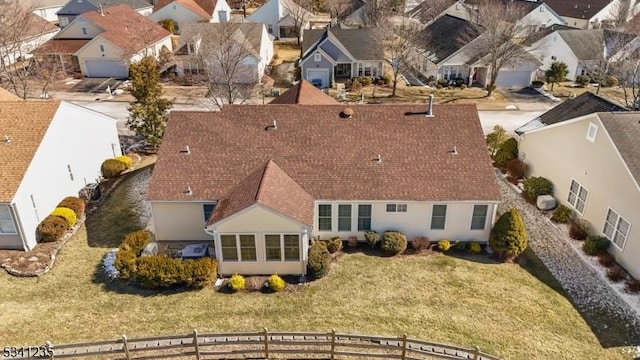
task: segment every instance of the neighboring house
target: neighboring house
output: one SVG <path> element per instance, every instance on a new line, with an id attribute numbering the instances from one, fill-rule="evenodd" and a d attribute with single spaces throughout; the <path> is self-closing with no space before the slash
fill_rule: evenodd
<path id="1" fill-rule="evenodd" d="M 124 79 L 128 77 L 130 63 L 140 60 L 144 56 L 155 56 L 159 58 L 161 53 L 172 53 L 171 34 L 152 20 L 140 14 L 127 5 L 123 4 L 96 11 L 90 11 L 79 16 L 57 34 L 55 38 L 49 41 L 36 51 L 37 54 L 59 57 L 62 63 L 68 66 L 77 66 L 84 77 L 117 78 Z"/>
<path id="2" fill-rule="evenodd" d="M 0 65 L 8 65 L 31 58 L 31 51 L 47 41 L 57 34 L 59 30 L 54 24 L 48 22 L 35 14 L 23 12 L 26 18 L 26 23 L 21 24 L 25 28 L 21 30 L 13 29 L 4 29 L 0 28 Z M 0 3 L 0 14 L 5 6 L 14 6 Z"/>
<path id="3" fill-rule="evenodd" d="M 602 26 L 608 26 L 616 17 L 623 2 L 627 1 L 631 3 L 630 13 L 626 15 L 627 21 L 632 15 L 637 14 L 640 7 L 640 3 L 634 0 L 571 0 L 545 0 L 545 3 L 553 9 L 565 19 L 567 25 L 583 29 L 588 29 L 599 28 Z"/>
<path id="4" fill-rule="evenodd" d="M 153 10 L 153 7 L 151 3 L 145 0 L 69 0 L 63 8 L 57 12 L 59 26 L 63 28 L 68 25 L 77 17 L 81 14 L 120 5 L 127 5 L 142 15 L 147 16 L 151 14 Z"/>
<path id="5" fill-rule="evenodd" d="M 549 69 L 553 62 L 562 62 L 566 64 L 568 70 L 567 79 L 575 80 L 578 75 L 588 75 L 601 66 L 607 66 L 608 62 L 621 56 L 627 51 L 639 49 L 640 45 L 637 35 L 626 34 L 607 29 L 568 29 L 552 32 L 532 45 L 532 53 L 537 55 L 542 62 L 542 70 Z"/>
<path id="6" fill-rule="evenodd" d="M 375 36 L 371 29 L 348 29 L 328 28 L 326 29 L 305 31 L 305 36 L 302 46 L 302 57 L 300 63 L 302 79 L 307 81 L 318 87 L 324 88 L 333 86 L 336 81 L 350 79 L 357 76 L 361 77 L 365 76 L 376 78 L 384 76 L 384 51 L 380 41 Z"/>
<path id="7" fill-rule="evenodd" d="M 435 2 L 428 1 L 424 1 L 409 11 L 406 12 L 406 16 L 419 21 L 424 25 L 428 25 L 440 17 L 446 14 L 456 17 L 468 20 L 472 9 L 462 0 L 446 0 Z"/>
<path id="8" fill-rule="evenodd" d="M 37 243 L 36 232 L 37 226 L 65 196 L 78 196 L 78 192 L 89 183 L 95 183 L 101 175 L 101 165 L 104 160 L 121 154 L 115 119 L 69 102 L 49 101 L 23 102 L 0 102 L 0 134 L 2 141 L 0 145 L 0 156 L 3 160 L 0 165 L 0 248 L 7 249 L 32 250 Z"/>
<path id="9" fill-rule="evenodd" d="M 284 38 L 297 38 L 297 32 L 296 25 L 299 25 L 301 29 L 309 29 L 309 21 L 314 14 L 304 9 L 291 0 L 269 0 L 253 12 L 246 20 L 248 22 L 260 23 L 265 24 L 268 33 L 279 39 Z"/>
<path id="10" fill-rule="evenodd" d="M 180 34 L 180 27 L 185 24 L 189 23 L 204 22 L 225 22 L 230 20 L 231 12 L 231 8 L 225 0 L 161 0 L 155 4 L 153 13 L 148 17 L 157 22 L 163 20 L 169 19 L 173 20 L 174 28 L 176 34 Z"/>
<path id="11" fill-rule="evenodd" d="M 152 208 L 154 232 L 158 241 L 196 241 L 213 243 L 221 274 L 304 274 L 310 240 L 355 236 L 362 241 L 365 231 L 400 231 L 408 237 L 427 236 L 433 241 L 444 239 L 487 242 L 500 196 L 475 105 L 433 105 L 429 116 L 427 104 L 393 105 L 350 105 L 351 115 L 343 105 L 267 105 L 263 106 L 226 106 L 219 112 L 172 112 L 146 196 Z"/>
<path id="12" fill-rule="evenodd" d="M 601 234 L 613 241 L 608 251 L 614 255 L 617 261 L 636 278 L 640 278 L 640 264 L 638 260 L 640 252 L 640 150 L 637 140 L 640 136 L 639 112 L 607 112 L 587 115 L 529 131 L 521 137 L 519 146 L 520 156 L 529 166 L 529 176 L 543 176 L 553 183 L 554 195 L 559 202 L 573 209 L 575 217 L 585 219 L 590 223 L 592 233 Z"/>
<path id="13" fill-rule="evenodd" d="M 591 92 L 586 92 L 576 97 L 568 99 L 515 130 L 516 135 L 522 135 L 527 132 L 536 129 L 555 124 L 568 120 L 597 112 L 618 112 L 627 111 L 626 109 L 614 103 Z"/>
<path id="14" fill-rule="evenodd" d="M 69 0 L 12 0 L 15 1 L 19 1 L 22 5 L 27 7 L 33 10 L 33 13 L 39 16 L 47 21 L 57 23 L 58 21 L 57 13 Z"/>
<path id="15" fill-rule="evenodd" d="M 272 100 L 269 104 L 288 104 L 311 105 L 329 105 L 340 104 L 337 100 L 320 90 L 305 80 L 301 80 L 296 84 L 280 95 Z"/>
<path id="16" fill-rule="evenodd" d="M 183 32 L 174 59 L 177 65 L 177 72 L 179 76 L 205 74 L 207 70 L 211 71 L 210 78 L 224 78 L 218 72 L 233 69 L 235 71 L 234 78 L 237 83 L 249 83 L 260 81 L 265 73 L 266 68 L 273 58 L 274 50 L 272 38 L 267 32 L 263 23 L 189 23 L 184 25 Z M 239 50 L 238 55 L 247 54 L 240 62 L 241 68 L 235 68 L 236 55 L 225 55 L 221 53 L 226 47 L 234 48 L 228 45 L 219 49 L 214 48 L 220 46 L 218 37 L 211 34 L 232 32 L 230 38 L 223 41 L 233 41 L 244 46 L 244 50 Z M 209 63 L 205 66 L 202 62 L 202 53 L 209 53 L 212 58 L 203 60 Z M 212 66 L 218 63 L 217 67 Z M 202 50 L 208 48 L 211 50 Z"/>

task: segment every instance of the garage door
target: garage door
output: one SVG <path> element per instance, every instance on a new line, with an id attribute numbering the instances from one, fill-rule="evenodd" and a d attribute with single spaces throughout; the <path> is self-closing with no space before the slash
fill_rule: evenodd
<path id="1" fill-rule="evenodd" d="M 128 78 L 128 69 L 126 65 L 119 61 L 111 60 L 85 60 L 85 64 L 87 71 L 87 77 L 98 77 L 109 78 L 107 77 L 115 78 L 124 79 Z"/>
<path id="2" fill-rule="evenodd" d="M 323 88 L 329 87 L 329 69 L 308 69 L 307 72 L 306 80 L 316 86 Z"/>
<path id="3" fill-rule="evenodd" d="M 530 71 L 515 71 L 501 70 L 498 75 L 496 82 L 497 87 L 526 87 L 531 85 L 532 77 L 533 73 Z"/>

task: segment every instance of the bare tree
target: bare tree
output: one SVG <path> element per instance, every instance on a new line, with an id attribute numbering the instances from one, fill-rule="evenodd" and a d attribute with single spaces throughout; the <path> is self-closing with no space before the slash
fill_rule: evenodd
<path id="1" fill-rule="evenodd" d="M 331 18 L 340 21 L 344 20 L 348 15 L 354 11 L 354 0 L 325 0 L 323 4 L 323 9 L 330 14 Z"/>
<path id="2" fill-rule="evenodd" d="M 291 20 L 291 26 L 295 35 L 297 39 L 297 43 L 300 44 L 303 31 L 304 28 L 308 23 L 311 17 L 313 8 L 313 4 L 312 0 L 289 0 L 284 3 L 284 5 L 289 13 L 288 15 Z M 279 35 L 282 37 L 282 34 Z"/>
<path id="3" fill-rule="evenodd" d="M 423 36 L 421 32 L 421 26 L 414 22 L 408 21 L 394 24 L 390 21 L 386 21 L 386 26 L 376 28 L 374 31 L 376 38 L 380 39 L 384 46 L 385 60 L 391 70 L 392 82 L 392 97 L 396 96 L 397 85 L 402 73 L 411 70 L 413 57 L 412 52 L 415 46 Z"/>
<path id="4" fill-rule="evenodd" d="M 631 14 L 631 0 L 619 0 L 612 8 L 610 11 L 611 18 L 611 22 L 613 27 L 619 29 L 624 28 L 625 25 Z"/>
<path id="5" fill-rule="evenodd" d="M 410 17 L 419 21 L 426 25 L 432 22 L 438 18 L 447 9 L 451 6 L 451 0 L 432 0 L 430 1 L 425 1 L 420 4 L 413 10 L 409 14 Z"/>
<path id="6" fill-rule="evenodd" d="M 636 50 L 625 54 L 626 55 L 611 63 L 610 68 L 611 73 L 618 79 L 620 88 L 623 90 L 624 101 L 627 108 L 635 110 L 640 109 L 640 50 Z"/>

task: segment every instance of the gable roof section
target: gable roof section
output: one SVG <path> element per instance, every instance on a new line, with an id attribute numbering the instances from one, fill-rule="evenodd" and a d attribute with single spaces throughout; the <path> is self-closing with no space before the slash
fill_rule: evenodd
<path id="1" fill-rule="evenodd" d="M 430 56 L 430 60 L 437 64 L 446 59 L 464 47 L 467 43 L 461 39 L 462 37 L 477 38 L 480 34 L 479 27 L 466 20 L 446 14 L 445 14 L 432 23 L 423 30 L 421 38 L 425 42 L 415 45 L 425 49 Z"/>
<path id="2" fill-rule="evenodd" d="M 88 11 L 94 11 L 99 9 L 101 5 L 104 9 L 115 6 L 122 5 L 126 5 L 136 10 L 151 7 L 152 5 L 148 2 L 144 0 L 85 0 L 81 2 L 77 0 L 69 0 L 65 6 L 57 12 L 58 15 L 79 15 Z"/>
<path id="3" fill-rule="evenodd" d="M 16 4 L 10 3 L 6 3 L 0 0 L 0 14 L 4 13 L 10 13 L 13 17 L 2 17 L 2 29 L 0 29 L 0 35 L 3 39 L 3 45 L 8 45 L 53 32 L 58 30 L 58 27 L 30 11 L 27 7 L 23 7 L 22 3 Z"/>
<path id="4" fill-rule="evenodd" d="M 357 60 L 384 60 L 384 51 L 380 41 L 376 39 L 371 29 L 350 29 L 328 28 L 325 29 L 305 30 L 302 48 L 302 53 L 306 56 L 308 51 L 314 48 L 330 34 L 334 36 L 337 41 Z"/>
<path id="5" fill-rule="evenodd" d="M 216 0 L 159 0 L 153 8 L 153 12 L 156 12 L 168 5 L 175 3 L 179 4 L 185 8 L 190 10 L 194 13 L 202 17 L 207 19 L 211 18 L 214 9 L 216 4 Z"/>
<path id="6" fill-rule="evenodd" d="M 18 101 L 22 100 L 22 99 L 10 92 L 0 87 L 0 101 L 4 102 L 5 101 Z"/>
<path id="7" fill-rule="evenodd" d="M 607 6 L 612 0 L 545 0 L 544 2 L 557 13 L 562 16 L 583 19 L 590 19 Z"/>
<path id="8" fill-rule="evenodd" d="M 103 11 L 89 11 L 80 16 L 103 30 L 99 35 L 100 36 L 122 49 L 137 52 L 171 35 L 169 32 L 148 18 L 138 13 L 128 5 L 123 4 L 104 9 Z M 144 36 L 139 35 L 144 32 Z"/>
<path id="9" fill-rule="evenodd" d="M 271 101 L 269 104 L 289 104 L 312 105 L 325 105 L 339 104 L 339 102 L 332 97 L 326 94 L 305 80 L 301 80 L 295 85 Z"/>
<path id="10" fill-rule="evenodd" d="M 266 165 L 261 167 L 252 173 L 235 187 L 230 192 L 225 198 L 218 202 L 211 217 L 208 221 L 208 225 L 218 222 L 243 210 L 255 204 L 259 204 L 307 225 L 313 225 L 313 209 L 314 199 L 281 169 L 273 160 L 269 160 Z"/>
<path id="11" fill-rule="evenodd" d="M 234 187 L 271 159 L 302 188 L 315 199 L 331 200 L 497 201 L 500 197 L 475 105 L 433 105 L 435 116 L 425 117 L 426 104 L 386 105 L 352 105 L 355 114 L 349 119 L 340 117 L 344 105 L 301 105 L 225 106 L 221 112 L 196 112 L 172 111 L 146 197 L 151 201 L 174 201 L 217 200 L 226 198 Z M 277 120 L 277 129 L 265 130 L 273 121 Z M 180 153 L 186 144 L 190 146 L 190 154 Z M 192 195 L 183 194 L 188 186 Z M 378 153 L 382 162 L 374 161 Z M 451 154 L 455 146 L 458 154 Z"/>
<path id="12" fill-rule="evenodd" d="M 520 135 L 531 130 L 558 123 L 586 115 L 597 112 L 624 112 L 628 110 L 599 96 L 590 92 L 586 92 L 572 99 L 566 100 L 538 117 L 515 130 L 516 133 Z"/>
<path id="13" fill-rule="evenodd" d="M 34 101 L 32 102 L 0 102 L 0 137 L 8 136 L 10 140 L 8 146 L 0 142 L 0 156 L 3 160 L 0 164 L 0 202 L 11 202 L 50 124 L 60 105 L 60 101 Z"/>
<path id="14" fill-rule="evenodd" d="M 409 17 L 418 20 L 424 23 L 428 23 L 434 20 L 451 6 L 458 2 L 458 0 L 446 0 L 437 2 L 424 1 L 419 4 L 414 8 L 405 14 Z"/>
<path id="15" fill-rule="evenodd" d="M 260 50 L 262 42 L 263 29 L 264 25 L 261 23 L 241 22 L 205 23 L 187 23 L 181 26 L 181 36 L 177 47 L 176 54 L 181 55 L 189 54 L 186 48 L 187 43 L 191 42 L 199 37 L 204 41 L 212 36 L 205 36 L 208 34 L 214 34 L 219 32 L 229 33 L 233 30 L 233 35 L 236 42 L 245 44 L 249 53 L 258 58 L 260 57 Z M 230 26 L 236 28 L 234 29 L 223 29 Z"/>
<path id="16" fill-rule="evenodd" d="M 557 32 L 562 38 L 577 58 L 582 61 L 597 60 L 601 60 L 604 58 L 605 50 L 616 52 L 621 49 L 623 45 L 628 43 L 636 37 L 636 35 L 622 33 L 606 29 L 574 29 L 570 30 L 558 30 Z"/>
<path id="17" fill-rule="evenodd" d="M 637 140 L 640 139 L 640 112 L 621 112 L 617 113 L 599 113 L 597 114 L 633 176 L 638 184 L 640 184 L 640 142 Z"/>

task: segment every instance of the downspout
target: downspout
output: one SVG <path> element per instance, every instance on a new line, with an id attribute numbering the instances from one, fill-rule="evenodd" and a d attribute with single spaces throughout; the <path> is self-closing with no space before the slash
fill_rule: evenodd
<path id="1" fill-rule="evenodd" d="M 30 250 L 27 245 L 25 241 L 26 241 L 24 230 L 17 211 L 14 204 L 10 203 L 8 206 L 10 210 L 17 228 L 19 236 L 20 236 L 24 251 L 26 251 Z"/>

